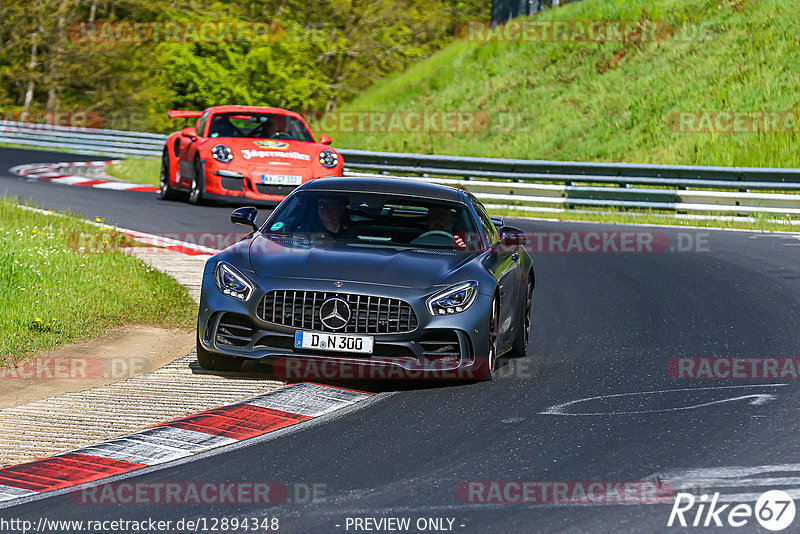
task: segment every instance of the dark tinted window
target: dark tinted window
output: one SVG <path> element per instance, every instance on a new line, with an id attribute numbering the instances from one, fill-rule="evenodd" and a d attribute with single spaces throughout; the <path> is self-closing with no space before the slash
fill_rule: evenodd
<path id="1" fill-rule="evenodd" d="M 269 233 L 298 236 L 309 238 L 321 237 L 351 243 L 380 246 L 426 248 L 467 248 L 480 242 L 477 231 L 466 205 L 457 202 L 439 201 L 407 196 L 365 193 L 321 192 L 316 191 L 297 193 L 273 214 L 265 226 L 264 231 Z"/>
<path id="2" fill-rule="evenodd" d="M 313 138 L 308 130 L 300 120 L 294 117 L 279 114 L 259 113 L 227 112 L 229 113 L 215 113 L 211 120 L 208 137 L 214 138 L 219 137 L 232 137 L 291 140 L 313 142 Z"/>
<path id="3" fill-rule="evenodd" d="M 483 205 L 475 199 L 473 202 L 479 217 L 482 228 L 487 238 L 487 241 L 490 246 L 493 245 L 499 241 L 499 235 L 495 226 L 492 222 Z"/>

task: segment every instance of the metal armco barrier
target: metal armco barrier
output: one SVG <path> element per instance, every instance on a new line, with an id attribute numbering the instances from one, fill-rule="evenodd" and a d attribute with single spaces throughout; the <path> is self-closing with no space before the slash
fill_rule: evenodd
<path id="1" fill-rule="evenodd" d="M 340 149 L 346 163 L 345 174 L 349 176 L 401 175 L 407 178 L 462 187 L 485 201 L 508 206 L 541 207 L 615 207 L 640 210 L 651 209 L 685 212 L 701 212 L 739 214 L 769 213 L 775 215 L 800 215 L 800 169 L 747 168 L 521 160 L 393 153 Z M 166 135 L 112 130 L 95 130 L 0 121 L 0 142 L 59 149 L 85 154 L 111 156 L 161 156 Z"/>

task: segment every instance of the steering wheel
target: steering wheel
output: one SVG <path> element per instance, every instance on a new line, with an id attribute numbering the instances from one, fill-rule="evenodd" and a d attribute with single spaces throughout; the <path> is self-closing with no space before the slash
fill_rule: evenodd
<path id="1" fill-rule="evenodd" d="M 444 246 L 449 245 L 453 242 L 454 236 L 449 232 L 441 230 L 432 230 L 425 232 L 416 238 L 412 240 L 410 244 L 415 245 L 415 244 L 440 245 Z"/>
<path id="2" fill-rule="evenodd" d="M 272 137 L 272 138 L 277 139 L 284 139 L 291 140 L 291 136 L 289 133 L 281 131 L 282 132 L 275 132 Z"/>

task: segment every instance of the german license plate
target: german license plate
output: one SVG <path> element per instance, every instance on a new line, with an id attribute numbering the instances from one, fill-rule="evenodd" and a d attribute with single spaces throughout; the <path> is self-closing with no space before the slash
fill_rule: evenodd
<path id="1" fill-rule="evenodd" d="M 261 181 L 262 185 L 300 185 L 302 182 L 302 176 L 286 175 L 277 175 L 265 174 L 261 176 Z"/>
<path id="2" fill-rule="evenodd" d="M 296 331 L 294 347 L 299 348 L 320 350 L 338 352 L 346 352 L 368 354 L 372 354 L 373 350 L 374 338 L 371 336 L 363 336 L 343 334 L 336 334 L 306 331 Z"/>

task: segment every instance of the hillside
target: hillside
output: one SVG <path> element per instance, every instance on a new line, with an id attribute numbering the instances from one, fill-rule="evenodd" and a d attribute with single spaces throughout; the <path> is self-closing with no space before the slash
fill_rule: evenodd
<path id="1" fill-rule="evenodd" d="M 643 162 L 686 164 L 800 167 L 796 146 L 800 123 L 797 112 L 800 107 L 800 43 L 795 32 L 800 25 L 800 15 L 793 3 L 783 0 L 585 0 L 546 12 L 528 22 L 559 21 L 653 21 L 658 29 L 654 37 L 612 42 L 545 42 L 541 40 L 480 42 L 466 37 L 403 72 L 384 78 L 341 109 L 340 113 L 379 111 L 384 115 L 407 111 L 440 111 L 481 112 L 493 122 L 487 129 L 480 124 L 471 132 L 359 132 L 359 126 L 337 127 L 337 117 L 317 131 L 331 133 L 337 147 L 394 151 L 534 159 Z M 504 30 L 495 30 L 492 39 L 502 39 Z M 718 112 L 737 112 L 737 116 L 722 115 Z"/>

